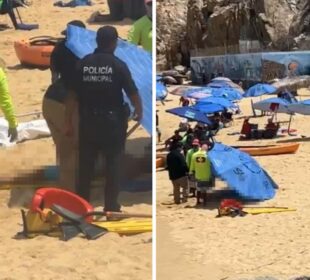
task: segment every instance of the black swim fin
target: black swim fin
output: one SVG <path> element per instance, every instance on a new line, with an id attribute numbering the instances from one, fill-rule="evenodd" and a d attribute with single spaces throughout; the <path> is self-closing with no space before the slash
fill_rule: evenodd
<path id="1" fill-rule="evenodd" d="M 81 232 L 88 238 L 86 239 L 94 240 L 107 233 L 108 231 L 105 229 L 86 222 L 84 217 L 77 214 L 67 209 L 56 204 L 53 204 L 51 208 L 54 212 L 70 222 L 68 226 L 68 223 L 63 223 L 61 226 L 64 231 L 63 230 L 64 237 L 63 235 L 64 240 L 68 240 L 79 234 Z"/>

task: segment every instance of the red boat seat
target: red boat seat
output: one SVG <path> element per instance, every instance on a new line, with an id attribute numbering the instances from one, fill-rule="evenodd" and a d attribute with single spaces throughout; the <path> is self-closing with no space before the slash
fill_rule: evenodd
<path id="1" fill-rule="evenodd" d="M 43 214 L 43 208 L 50 208 L 54 204 L 61 206 L 77 214 L 81 215 L 85 215 L 89 212 L 95 211 L 94 210 L 93 206 L 85 200 L 79 196 L 71 192 L 62 189 L 50 187 L 42 187 L 37 190 L 34 195 L 31 203 L 30 210 L 36 212 Z M 87 217 L 87 221 L 92 222 L 92 216 Z"/>

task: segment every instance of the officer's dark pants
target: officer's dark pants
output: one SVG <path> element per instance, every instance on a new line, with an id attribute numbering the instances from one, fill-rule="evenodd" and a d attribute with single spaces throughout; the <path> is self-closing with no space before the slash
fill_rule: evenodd
<path id="1" fill-rule="evenodd" d="M 119 211 L 120 207 L 118 200 L 119 190 L 121 178 L 122 164 L 122 160 L 126 138 L 127 120 L 122 113 L 116 113 L 108 117 L 106 115 L 98 116 L 80 116 L 79 145 L 79 172 L 77 188 L 77 193 L 82 197 L 88 201 L 90 200 L 90 187 L 94 174 L 96 160 L 98 156 L 101 152 L 106 160 L 105 185 L 105 201 L 104 205 L 105 211 Z"/>
<path id="2" fill-rule="evenodd" d="M 110 11 L 110 20 L 114 20 L 116 21 L 123 20 L 125 15 L 124 14 L 124 5 L 123 0 L 108 0 L 108 4 Z"/>

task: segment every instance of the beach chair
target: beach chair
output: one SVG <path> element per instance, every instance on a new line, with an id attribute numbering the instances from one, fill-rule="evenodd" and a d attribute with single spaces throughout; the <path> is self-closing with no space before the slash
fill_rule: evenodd
<path id="1" fill-rule="evenodd" d="M 20 7 L 26 7 L 27 5 L 21 0 L 3 0 L 0 9 L 0 14 L 3 15 L 8 14 L 12 22 L 15 29 L 18 30 L 28 30 L 38 29 L 40 25 L 36 24 L 26 24 L 22 21 L 21 17 L 17 8 Z M 16 16 L 14 10 L 15 9 L 18 16 L 19 22 L 18 24 Z"/>

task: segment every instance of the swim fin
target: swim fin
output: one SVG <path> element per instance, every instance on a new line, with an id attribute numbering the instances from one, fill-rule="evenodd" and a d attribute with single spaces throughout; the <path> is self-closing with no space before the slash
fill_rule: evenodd
<path id="1" fill-rule="evenodd" d="M 87 237 L 87 239 L 94 240 L 107 233 L 106 229 L 86 222 L 84 217 L 76 214 L 77 213 L 72 212 L 69 210 L 56 204 L 53 204 L 51 208 L 55 213 L 67 220 L 75 227 Z M 64 234 L 63 238 L 69 240 L 72 235 L 76 234 L 77 235 L 73 227 L 68 227 L 64 225 L 61 227 L 66 231 Z"/>

